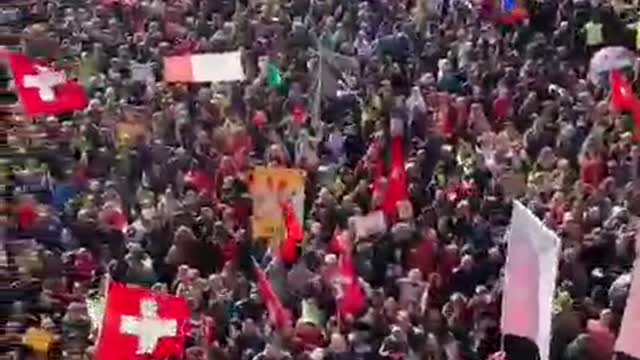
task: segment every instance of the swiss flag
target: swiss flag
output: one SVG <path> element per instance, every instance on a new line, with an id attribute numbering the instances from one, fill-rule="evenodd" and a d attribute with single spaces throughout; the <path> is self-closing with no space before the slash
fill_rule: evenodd
<path id="1" fill-rule="evenodd" d="M 143 288 L 136 288 L 110 281 L 107 292 L 105 310 L 103 321 L 96 349 L 96 360 L 103 360 L 166 359 L 174 356 L 181 358 L 183 354 L 185 337 L 188 333 L 188 326 L 191 316 L 187 301 L 182 298 L 154 292 Z"/>
<path id="2" fill-rule="evenodd" d="M 38 64 L 25 55 L 11 53 L 7 57 L 15 83 L 16 88 L 24 110 L 25 114 L 31 116 L 38 116 L 57 115 L 84 109 L 88 104 L 88 98 L 82 86 L 75 82 L 67 79 L 63 71 L 56 71 L 46 66 Z"/>

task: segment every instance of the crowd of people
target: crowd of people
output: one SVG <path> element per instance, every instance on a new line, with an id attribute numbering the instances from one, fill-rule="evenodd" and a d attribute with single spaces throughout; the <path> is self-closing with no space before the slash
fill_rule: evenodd
<path id="1" fill-rule="evenodd" d="M 528 16 L 507 22 L 499 2 L 420 0 L 237 0 L 69 1 L 41 0 L 11 22 L 20 32 L 29 16 L 45 19 L 40 29 L 57 44 L 56 58 L 90 62 L 94 67 L 84 83 L 91 100 L 86 110 L 74 114 L 36 119 L 29 125 L 8 124 L 7 148 L 18 149 L 4 177 L 7 197 L 2 202 L 0 255 L 2 286 L 0 356 L 12 359 L 91 359 L 97 332 L 86 299 L 99 297 L 106 278 L 187 297 L 194 316 L 184 359 L 377 359 L 484 360 L 508 346 L 500 333 L 500 307 L 506 249 L 502 238 L 510 220 L 512 201 L 518 198 L 562 238 L 550 356 L 554 360 L 605 360 L 613 358 L 613 347 L 625 303 L 635 251 L 635 220 L 640 214 L 640 152 L 629 116 L 610 109 L 608 83 L 588 79 L 589 60 L 595 51 L 610 44 L 635 48 L 633 36 L 605 1 L 540 0 L 521 3 Z M 306 172 L 303 240 L 296 263 L 285 265 L 271 239 L 254 239 L 251 227 L 250 170 L 257 166 L 299 168 Z M 223 84 L 167 83 L 162 80 L 164 56 L 229 51 L 241 49 L 246 80 Z M 388 231 L 356 239 L 349 218 L 378 209 L 384 196 L 375 184 L 390 167 L 389 147 L 401 134 L 411 211 L 387 212 Z M 350 250 L 367 300 L 367 309 L 351 317 L 336 316 L 336 288 L 325 278 L 338 259 L 332 244 L 337 232 L 353 239 Z M 317 63 L 319 48 L 357 60 L 357 68 L 343 73 L 337 97 L 319 95 Z M 256 289 L 251 257 L 264 269 L 280 300 L 293 315 L 292 323 L 276 330 Z M 142 81 L 132 78 L 131 63 L 152 64 L 152 74 Z M 536 351 L 511 351 L 508 360 L 537 359 Z M 280 70 L 278 82 L 269 79 L 264 63 Z M 627 69 L 635 86 L 639 68 Z M 140 127 L 121 128 L 124 117 Z"/>

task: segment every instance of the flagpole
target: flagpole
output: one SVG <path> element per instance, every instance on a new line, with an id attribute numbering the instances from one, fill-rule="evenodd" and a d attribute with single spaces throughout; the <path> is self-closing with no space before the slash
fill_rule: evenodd
<path id="1" fill-rule="evenodd" d="M 317 72 L 316 77 L 317 77 L 313 108 L 312 122 L 312 126 L 316 133 L 315 136 L 319 135 L 321 128 L 321 112 L 322 90 L 322 69 L 323 65 L 322 54 L 322 47 L 320 43 L 318 46 L 318 60 Z"/>

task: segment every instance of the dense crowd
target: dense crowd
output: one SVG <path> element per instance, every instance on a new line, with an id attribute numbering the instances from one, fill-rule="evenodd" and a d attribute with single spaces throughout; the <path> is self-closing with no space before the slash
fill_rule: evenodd
<path id="1" fill-rule="evenodd" d="M 502 238 L 510 219 L 512 200 L 518 198 L 562 238 L 550 359 L 610 360 L 628 289 L 635 250 L 635 220 L 640 214 L 639 151 L 630 117 L 610 109 L 608 83 L 588 79 L 588 62 L 595 51 L 610 44 L 634 47 L 633 36 L 606 2 L 538 0 L 525 3 L 529 18 L 504 22 L 499 3 L 456 0 L 289 0 L 63 1 L 41 0 L 25 14 L 49 20 L 40 30 L 57 44 L 57 59 L 90 60 L 95 70 L 84 83 L 91 100 L 87 110 L 66 116 L 34 119 L 34 125 L 10 125 L 7 148 L 25 150 L 11 160 L 1 222 L 2 254 L 1 353 L 23 359 L 91 359 L 96 332 L 86 298 L 99 297 L 105 277 L 187 297 L 194 316 L 185 359 L 375 359 L 486 360 L 491 354 L 514 345 L 500 335 L 500 305 L 506 249 Z M 300 259 L 293 265 L 283 264 L 269 241 L 252 237 L 248 170 L 256 166 L 300 168 L 306 170 L 304 236 Z M 389 169 L 389 145 L 401 133 L 412 212 L 388 217 L 389 231 L 355 240 L 348 218 L 380 208 L 379 167 Z M 163 56 L 228 51 L 241 49 L 246 81 L 220 84 L 170 84 L 163 82 Z M 342 230 L 354 237 L 351 251 L 369 306 L 358 316 L 336 317 L 335 288 L 325 277 L 337 263 L 332 241 Z M 331 98 L 316 94 L 319 73 L 314 64 L 320 48 L 357 59 L 358 66 L 344 75 L 343 92 Z M 255 286 L 250 256 L 264 268 L 278 296 L 295 317 L 285 329 L 274 329 Z M 119 137 L 117 124 L 128 115 L 147 129 Z M 153 74 L 144 81 L 132 80 L 131 63 L 152 64 Z M 264 69 L 265 61 L 281 70 L 281 80 L 275 86 Z M 535 350 L 510 353 L 510 360 L 535 359 Z M 627 70 L 635 85 L 640 67 Z M 10 25 L 22 31 L 19 19 Z"/>

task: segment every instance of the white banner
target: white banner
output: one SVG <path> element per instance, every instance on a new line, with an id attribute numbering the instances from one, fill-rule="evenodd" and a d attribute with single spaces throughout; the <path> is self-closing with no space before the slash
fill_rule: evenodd
<path id="1" fill-rule="evenodd" d="M 501 326 L 503 335 L 514 335 L 530 339 L 537 345 L 541 360 L 548 360 L 551 331 L 552 304 L 554 295 L 559 253 L 561 242 L 557 235 L 549 229 L 528 209 L 519 202 L 515 201 L 510 226 L 506 236 L 507 240 L 507 257 L 505 269 L 505 282 L 503 294 Z"/>

